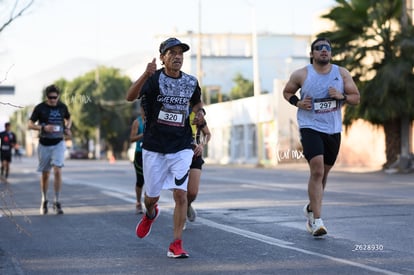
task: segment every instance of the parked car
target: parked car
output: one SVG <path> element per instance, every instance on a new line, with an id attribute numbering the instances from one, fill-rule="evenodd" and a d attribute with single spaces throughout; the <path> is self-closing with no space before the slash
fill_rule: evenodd
<path id="1" fill-rule="evenodd" d="M 89 157 L 89 153 L 87 149 L 76 147 L 74 147 L 69 150 L 70 159 L 88 159 Z"/>

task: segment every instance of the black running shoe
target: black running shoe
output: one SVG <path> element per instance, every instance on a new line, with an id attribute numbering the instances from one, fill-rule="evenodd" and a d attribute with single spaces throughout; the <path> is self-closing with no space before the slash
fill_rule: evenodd
<path id="1" fill-rule="evenodd" d="M 62 210 L 60 202 L 56 202 L 53 204 L 53 208 L 56 214 L 64 214 L 63 210 Z"/>
<path id="2" fill-rule="evenodd" d="M 41 215 L 46 215 L 48 212 L 48 201 L 46 200 L 41 203 L 40 212 Z"/>

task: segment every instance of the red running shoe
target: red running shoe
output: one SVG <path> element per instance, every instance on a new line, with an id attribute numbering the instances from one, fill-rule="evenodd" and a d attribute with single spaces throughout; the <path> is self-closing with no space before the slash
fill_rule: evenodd
<path id="1" fill-rule="evenodd" d="M 149 218 L 148 218 L 147 214 L 144 214 L 142 218 L 136 227 L 136 234 L 139 238 L 143 238 L 149 235 L 153 223 L 157 218 L 159 215 L 159 211 L 157 203 L 154 207 L 155 211 L 155 217 L 151 219 Z"/>
<path id="2" fill-rule="evenodd" d="M 189 255 L 182 247 L 182 240 L 178 239 L 176 240 L 170 244 L 169 249 L 168 253 L 167 251 L 167 256 L 171 258 L 188 258 L 189 256 Z"/>

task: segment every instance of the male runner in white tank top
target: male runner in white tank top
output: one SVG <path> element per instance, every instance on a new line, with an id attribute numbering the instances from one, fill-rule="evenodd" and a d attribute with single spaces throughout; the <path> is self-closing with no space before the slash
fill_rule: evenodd
<path id="1" fill-rule="evenodd" d="M 311 46 L 310 58 L 311 64 L 295 71 L 291 75 L 283 91 L 284 98 L 298 108 L 297 119 L 301 137 L 302 147 L 310 168 L 310 175 L 308 186 L 309 203 L 303 209 L 307 219 L 306 228 L 313 236 L 318 237 L 327 234 L 327 230 L 321 218 L 322 200 L 328 174 L 335 162 L 339 151 L 342 127 L 342 107 L 345 103 L 354 105 L 359 104 L 360 94 L 348 70 L 344 68 L 331 63 L 331 42 L 326 38 L 317 38 Z M 300 99 L 295 95 L 300 88 Z"/>

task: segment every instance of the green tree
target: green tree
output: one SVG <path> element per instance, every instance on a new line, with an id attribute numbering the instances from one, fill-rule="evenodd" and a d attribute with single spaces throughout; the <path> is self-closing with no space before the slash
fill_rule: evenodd
<path id="1" fill-rule="evenodd" d="M 30 116 L 32 111 L 33 111 L 33 106 L 27 106 L 17 110 L 11 115 L 10 120 L 12 128 L 12 130 L 16 135 L 17 143 L 21 145 L 25 145 L 26 136 L 27 130 L 27 121 Z"/>
<path id="2" fill-rule="evenodd" d="M 333 47 L 334 62 L 347 68 L 353 75 L 361 94 L 361 103 L 356 106 L 345 106 L 344 125 L 349 126 L 354 121 L 360 118 L 368 121 L 373 124 L 383 128 L 385 133 L 386 153 L 386 161 L 384 168 L 388 167 L 396 161 L 401 151 L 401 120 L 407 116 L 411 122 L 414 117 L 414 96 L 412 92 L 414 87 L 413 67 L 414 61 L 414 43 L 412 39 L 414 32 L 411 24 L 402 31 L 401 21 L 402 11 L 402 0 L 386 0 L 382 1 L 370 0 L 335 0 L 339 4 L 322 17 L 332 21 L 336 27 L 331 31 L 323 32 L 317 35 L 331 38 Z"/>
<path id="3" fill-rule="evenodd" d="M 74 140 L 79 144 L 86 146 L 88 140 L 95 137 L 97 128 L 99 128 L 101 139 L 103 139 L 109 150 L 113 151 L 116 157 L 120 158 L 122 152 L 127 148 L 129 133 L 129 126 L 134 105 L 128 104 L 125 100 L 125 93 L 131 84 L 131 80 L 126 76 L 121 75 L 118 69 L 103 67 L 98 67 L 97 69 L 89 72 L 69 82 L 60 80 L 55 83 L 64 91 L 60 99 L 67 104 L 71 112 L 72 116 L 74 132 Z"/>
<path id="4" fill-rule="evenodd" d="M 237 73 L 233 80 L 235 84 L 235 86 L 231 89 L 230 93 L 230 97 L 232 100 L 253 96 L 254 94 L 254 87 L 253 82 L 243 77 L 242 73 Z"/>

